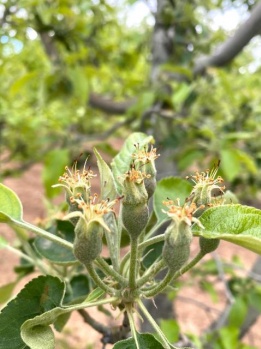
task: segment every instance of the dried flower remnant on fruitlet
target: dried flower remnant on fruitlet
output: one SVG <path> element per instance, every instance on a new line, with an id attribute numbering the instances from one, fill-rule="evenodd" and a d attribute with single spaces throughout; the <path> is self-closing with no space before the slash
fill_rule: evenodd
<path id="1" fill-rule="evenodd" d="M 190 195 L 186 201 L 192 203 L 196 203 L 196 205 L 205 205 L 212 206 L 212 205 L 216 206 L 223 203 L 222 200 L 220 202 L 219 200 L 215 201 L 216 197 L 212 195 L 213 190 L 218 190 L 219 193 L 224 194 L 225 187 L 226 186 L 222 185 L 224 181 L 220 175 L 216 177 L 219 166 L 219 162 L 211 171 L 207 170 L 204 172 L 197 172 L 193 175 L 187 176 L 186 179 L 190 179 L 195 184 L 192 191 Z"/>
<path id="2" fill-rule="evenodd" d="M 87 160 L 86 159 L 83 170 L 81 172 L 77 167 L 77 162 L 75 162 L 71 170 L 70 170 L 68 166 L 65 167 L 66 172 L 61 176 L 59 178 L 59 184 L 53 185 L 53 187 L 61 187 L 65 188 L 67 196 L 67 201 L 69 204 L 69 199 L 72 195 L 74 198 L 81 197 L 87 200 L 90 194 L 91 183 L 91 179 L 97 176 L 90 168 L 86 169 Z"/>
<path id="3" fill-rule="evenodd" d="M 135 166 L 132 165 L 130 170 L 129 170 L 124 174 L 122 176 L 123 179 L 127 181 L 136 183 L 137 184 L 141 184 L 145 178 L 150 178 L 150 175 L 135 169 Z"/>
<path id="4" fill-rule="evenodd" d="M 140 148 L 138 143 L 137 145 L 134 145 L 136 149 L 136 152 L 132 154 L 132 158 L 134 159 L 134 162 L 145 164 L 154 162 L 160 155 L 161 154 L 157 154 L 157 148 L 153 148 L 153 146 L 152 145 L 149 151 L 147 148 L 147 146 L 144 146 L 144 148 Z"/>
<path id="5" fill-rule="evenodd" d="M 132 154 L 132 155 L 134 166 L 135 166 L 141 170 L 142 169 L 147 175 L 147 176 L 144 180 L 145 187 L 149 198 L 152 196 L 155 190 L 156 186 L 156 175 L 157 173 L 155 165 L 155 161 L 160 155 L 161 154 L 157 154 L 157 149 L 152 146 L 151 146 L 150 150 L 148 150 L 148 146 L 144 146 L 144 148 L 140 148 L 138 143 L 138 145 L 134 145 L 137 151 Z"/>
<path id="6" fill-rule="evenodd" d="M 177 205 L 175 205 L 173 200 L 163 201 L 163 205 L 167 207 L 168 209 L 167 211 L 163 209 L 162 211 L 165 213 L 178 225 L 182 222 L 186 223 L 186 225 L 191 226 L 193 222 L 194 223 L 198 224 L 201 228 L 204 228 L 201 223 L 197 218 L 193 216 L 197 211 L 205 207 L 202 205 L 198 207 L 197 206 L 194 202 L 190 204 L 185 203 L 184 206 L 180 206 L 179 199 L 177 199 Z"/>
<path id="7" fill-rule="evenodd" d="M 87 226 L 91 223 L 95 221 L 99 223 L 105 230 L 110 231 L 108 227 L 103 220 L 103 216 L 110 212 L 114 212 L 113 207 L 121 198 L 117 198 L 111 201 L 109 199 L 96 203 L 96 200 L 98 197 L 97 193 L 90 197 L 88 203 L 81 198 L 76 199 L 72 197 L 70 197 L 72 204 L 78 204 L 79 211 L 71 212 L 63 218 L 68 219 L 78 217 L 82 218 Z"/>

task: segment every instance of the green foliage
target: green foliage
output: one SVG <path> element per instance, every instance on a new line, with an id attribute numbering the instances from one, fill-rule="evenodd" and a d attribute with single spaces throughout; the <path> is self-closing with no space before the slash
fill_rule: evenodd
<path id="1" fill-rule="evenodd" d="M 56 149 L 49 152 L 45 155 L 44 162 L 44 167 L 42 175 L 43 182 L 45 190 L 45 193 L 48 198 L 52 198 L 57 195 L 58 190 L 53 190 L 52 186 L 56 181 L 56 180 L 63 171 L 66 165 L 69 161 L 69 155 L 68 150 L 64 149 Z"/>
<path id="2" fill-rule="evenodd" d="M 80 311 L 87 322 L 115 344 L 113 348 L 140 349 L 147 348 L 178 349 L 174 343 L 179 340 L 180 331 L 179 324 L 173 320 L 161 320 L 160 327 L 143 303 L 143 298 L 152 298 L 175 285 L 180 276 L 192 269 L 205 255 L 217 248 L 220 240 L 225 240 L 261 254 L 261 237 L 259 232 L 261 224 L 261 211 L 252 207 L 229 203 L 232 193 L 220 198 L 215 196 L 215 191 L 224 192 L 222 177 L 217 176 L 217 167 L 210 171 L 198 172 L 192 177 L 193 186 L 186 180 L 175 177 L 164 178 L 158 182 L 152 195 L 152 206 L 149 213 L 149 199 L 145 181 L 152 176 L 150 172 L 158 155 L 152 146 L 153 138 L 141 133 L 135 133 L 127 139 L 121 151 L 112 161 L 112 171 L 96 149 L 95 152 L 100 175 L 101 198 L 92 193 L 91 183 L 94 174 L 85 164 L 82 171 L 75 168 L 65 176 L 61 185 L 68 193 L 76 193 L 69 203 L 75 207 L 64 218 L 68 220 L 78 218 L 72 223 L 62 220 L 52 221 L 47 231 L 23 220 L 21 202 L 14 192 L 4 185 L 0 185 L 0 220 L 13 227 L 22 246 L 11 246 L 5 239 L 1 239 L 2 248 L 8 248 L 23 257 L 21 266 L 47 274 L 31 281 L 0 313 L 0 349 L 16 348 L 55 349 L 55 338 L 51 325 L 61 332 L 73 311 Z M 234 300 L 225 325 L 218 333 L 213 332 L 201 338 L 204 347 L 204 341 L 213 341 L 214 349 L 245 348 L 239 340 L 240 327 L 245 320 L 248 309 L 260 299 L 260 288 L 250 279 L 239 278 L 230 270 L 230 278 L 227 284 Z M 124 315 L 124 326 L 120 326 L 112 331 L 92 318 L 84 309 L 91 307 L 101 307 L 107 303 Z M 217 276 L 218 270 L 211 259 L 194 272 L 192 282 L 197 278 L 202 289 L 210 294 L 213 300 L 218 301 L 217 292 L 209 276 Z M 154 329 L 156 335 L 138 333 L 133 316 L 135 312 L 146 319 Z M 0 288 L 0 301 L 7 302 L 17 281 Z M 129 249 L 120 254 L 123 224 L 130 234 Z M 197 255 L 190 259 L 190 246 L 192 239 L 200 237 Z M 106 235 L 109 259 L 102 258 L 102 235 Z M 23 228 L 31 231 L 38 236 L 33 239 L 22 233 Z M 88 195 L 77 195 L 75 190 L 80 187 L 87 189 Z M 113 211 L 113 206 L 120 202 L 120 208 L 117 214 Z M 158 274 L 162 270 L 164 274 L 163 280 L 158 280 Z M 146 211 L 145 221 L 143 215 L 144 207 Z M 126 339 L 131 330 L 131 338 Z M 153 235 L 160 230 L 160 235 Z M 128 223 L 125 219 L 128 212 Z"/>
<path id="3" fill-rule="evenodd" d="M 38 253 L 44 258 L 45 258 L 51 262 L 59 264 L 66 266 L 71 265 L 77 262 L 72 252 L 66 248 L 55 243 L 51 241 L 49 241 L 42 237 L 36 237 L 35 242 L 34 240 L 34 245 Z M 61 237 L 66 241 L 73 242 L 74 238 L 74 227 L 71 223 L 67 221 L 58 220 L 52 224 L 50 233 L 57 235 Z"/>
<path id="4" fill-rule="evenodd" d="M 202 236 L 212 239 L 217 238 L 232 242 L 255 252 L 261 255 L 260 233 L 261 215 L 261 211 L 252 207 L 237 205 L 226 205 L 218 207 L 211 208 L 201 215 L 201 222 L 205 228 L 199 231 L 198 226 L 194 226 L 194 234 Z"/>
<path id="5" fill-rule="evenodd" d="M 62 300 L 64 292 L 64 287 L 62 282 L 57 278 L 49 276 L 41 276 L 29 283 L 25 287 L 14 300 L 10 302 L 6 308 L 4 308 L 0 314 L 0 332 L 1 336 L 0 347 L 2 349 L 15 349 L 24 348 L 24 343 L 20 336 L 20 326 L 28 319 L 35 317 L 35 316 L 46 312 L 57 306 L 59 306 Z"/>
<path id="6" fill-rule="evenodd" d="M 21 220 L 22 218 L 23 211 L 22 209 L 22 205 L 19 199 L 15 193 L 10 189 L 0 183 L 0 193 L 1 191 L 0 200 L 0 222 L 7 222 L 13 219 Z"/>
<path id="7" fill-rule="evenodd" d="M 163 320 L 160 320 L 160 326 L 162 330 L 170 342 L 173 343 L 177 342 L 179 338 L 180 329 L 178 324 L 177 321 L 176 321 L 172 319 L 165 320 L 161 319 Z"/>
<path id="8" fill-rule="evenodd" d="M 157 341 L 153 335 L 149 334 L 137 334 L 137 338 L 139 346 L 140 349 L 142 348 L 153 349 L 163 349 L 164 347 Z M 128 338 L 130 339 L 123 340 L 117 343 L 113 348 L 114 349 L 137 349 L 137 347 L 134 339 L 132 338 Z"/>

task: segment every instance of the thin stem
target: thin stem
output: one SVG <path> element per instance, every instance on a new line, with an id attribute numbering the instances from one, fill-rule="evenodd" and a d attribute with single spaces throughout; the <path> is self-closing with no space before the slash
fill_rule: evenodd
<path id="1" fill-rule="evenodd" d="M 89 307 L 93 307 L 97 306 L 97 307 L 101 305 L 108 304 L 110 303 L 111 304 L 118 300 L 118 297 L 112 297 L 103 299 L 93 302 L 88 302 L 88 300 L 85 304 L 84 302 L 76 305 L 71 305 L 67 307 L 64 307 L 69 311 L 73 310 L 77 310 Z"/>
<path id="2" fill-rule="evenodd" d="M 105 272 L 105 274 L 112 276 L 116 281 L 122 285 L 126 286 L 128 282 L 126 278 L 125 278 L 117 272 L 117 271 L 110 267 L 110 266 L 103 258 L 99 256 L 96 260 L 98 265 L 101 269 L 101 270 Z"/>
<path id="3" fill-rule="evenodd" d="M 154 244 L 158 242 L 164 241 L 165 237 L 165 235 L 163 234 L 156 236 L 145 241 L 139 244 L 138 248 L 139 252 L 140 252 L 147 247 Z M 120 273 L 123 273 L 123 268 L 124 270 L 125 265 L 128 260 L 130 256 L 130 252 L 127 252 L 123 258 L 121 262 L 120 269 Z"/>
<path id="4" fill-rule="evenodd" d="M 147 240 L 143 242 L 139 245 L 139 250 L 142 250 L 147 247 L 154 244 L 159 242 L 164 241 L 165 237 L 165 234 L 161 234 L 159 235 L 158 235 Z"/>
<path id="5" fill-rule="evenodd" d="M 184 274 L 197 264 L 205 255 L 205 254 L 200 251 L 188 264 L 183 267 L 178 271 L 175 273 L 174 278 L 175 279 L 176 279 L 180 276 Z"/>
<path id="6" fill-rule="evenodd" d="M 151 279 L 152 276 L 156 276 L 157 273 L 165 267 L 165 262 L 161 259 L 156 263 L 151 266 L 137 282 L 137 287 L 141 287 L 142 286 Z"/>
<path id="7" fill-rule="evenodd" d="M 170 349 L 174 347 L 170 345 L 170 344 L 166 337 L 156 322 L 147 310 L 141 300 L 138 300 L 137 302 L 140 308 L 144 315 L 150 323 L 151 325 L 155 330 L 159 336 L 165 349 Z"/>
<path id="8" fill-rule="evenodd" d="M 110 328 L 97 321 L 92 317 L 89 314 L 85 309 L 79 309 L 78 311 L 86 323 L 87 323 L 94 329 L 98 332 L 105 335 L 109 333 L 110 332 Z"/>
<path id="9" fill-rule="evenodd" d="M 73 249 L 73 244 L 63 239 L 59 238 L 59 237 L 48 232 L 42 229 L 27 222 L 15 220 L 15 222 L 13 219 L 12 223 L 23 228 L 27 230 L 31 230 L 32 231 L 38 235 L 62 246 L 67 248 L 71 250 Z"/>
<path id="10" fill-rule="evenodd" d="M 137 238 L 135 239 L 131 239 L 131 243 L 130 260 L 129 279 L 129 286 L 132 290 L 136 288 L 136 284 L 137 266 L 138 248 L 138 240 Z"/>
<path id="11" fill-rule="evenodd" d="M 141 349 L 140 348 L 137 336 L 137 332 L 135 327 L 135 323 L 133 318 L 132 309 L 130 309 L 126 308 L 129 321 L 131 332 L 135 342 L 137 349 Z"/>
<path id="12" fill-rule="evenodd" d="M 5 245 L 4 248 L 5 248 L 11 252 L 22 258 L 26 260 L 30 263 L 35 264 L 35 263 L 34 259 L 30 257 L 24 253 L 22 251 L 15 248 L 9 245 Z"/>
<path id="13" fill-rule="evenodd" d="M 144 291 L 144 296 L 147 297 L 153 297 L 164 290 L 173 279 L 175 274 L 174 275 L 169 269 L 167 273 L 161 282 L 158 283 L 153 289 L 146 291 Z"/>
<path id="14" fill-rule="evenodd" d="M 93 265 L 93 263 L 87 263 L 89 264 L 85 264 L 85 266 L 87 269 L 89 273 L 96 285 L 100 287 L 102 289 L 107 293 L 114 295 L 116 290 L 110 287 L 102 281 L 102 280 L 97 273 Z"/>
<path id="15" fill-rule="evenodd" d="M 153 297 L 164 290 L 169 283 L 185 273 L 198 263 L 204 256 L 206 254 L 204 254 L 200 251 L 189 263 L 179 270 L 174 274 L 169 270 L 163 280 L 152 289 L 147 291 L 144 291 L 144 296 L 149 297 Z"/>

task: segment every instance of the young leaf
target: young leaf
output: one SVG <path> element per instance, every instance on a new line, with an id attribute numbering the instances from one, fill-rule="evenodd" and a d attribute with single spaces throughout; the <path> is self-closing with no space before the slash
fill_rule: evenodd
<path id="1" fill-rule="evenodd" d="M 20 335 L 20 327 L 26 320 L 34 317 L 59 305 L 62 300 L 64 292 L 64 285 L 57 277 L 47 276 L 41 276 L 28 283 L 25 287 L 0 313 L 0 349 L 22 349 L 26 347 Z"/>
<path id="2" fill-rule="evenodd" d="M 0 222 L 9 222 L 13 220 L 13 219 L 18 220 L 22 220 L 23 212 L 23 210 L 21 202 L 17 195 L 9 188 L 2 184 L 0 184 Z"/>
<path id="3" fill-rule="evenodd" d="M 245 298 L 243 297 L 240 297 L 236 298 L 236 299 L 234 304 L 233 304 L 229 314 L 228 321 L 228 325 L 233 327 L 240 328 L 245 320 L 248 308 L 248 306 Z"/>
<path id="4" fill-rule="evenodd" d="M 7 284 L 0 287 L 0 304 L 2 304 L 8 301 L 10 298 L 12 294 L 13 290 L 15 287 L 18 281 L 19 280 L 12 282 Z"/>
<path id="5" fill-rule="evenodd" d="M 138 342 L 140 346 L 140 348 L 145 349 L 164 349 L 164 348 L 160 342 L 151 334 L 145 333 L 146 334 L 141 334 L 137 333 Z M 135 342 L 133 337 L 118 342 L 114 345 L 113 349 L 137 349 Z"/>
<path id="6" fill-rule="evenodd" d="M 68 165 L 69 159 L 69 153 L 67 149 L 55 149 L 47 153 L 44 159 L 44 167 L 42 175 L 43 185 L 44 183 L 45 192 L 48 198 L 52 198 L 56 196 L 60 191 L 60 190 L 56 188 L 52 188 L 52 185 L 56 183 L 59 177 L 64 170 L 64 169 L 67 163 Z"/>
<path id="7" fill-rule="evenodd" d="M 179 333 L 180 331 L 179 326 L 176 320 L 170 319 L 161 319 L 160 322 L 160 326 L 162 330 L 166 336 L 170 343 L 174 343 L 178 341 L 179 339 Z"/>
<path id="8" fill-rule="evenodd" d="M 205 229 L 200 229 L 198 225 L 193 225 L 193 234 L 197 236 L 203 236 L 210 239 L 220 239 L 228 241 L 241 246 L 257 253 L 261 255 L 261 232 L 260 228 L 261 224 L 261 210 L 251 207 L 235 204 L 237 205 L 225 205 L 211 208 L 204 212 L 200 218 L 200 220 Z"/>
<path id="9" fill-rule="evenodd" d="M 94 148 L 93 150 L 96 157 L 100 175 L 101 187 L 101 193 L 102 199 L 106 199 L 108 198 L 111 200 L 116 199 L 117 195 L 116 187 L 113 175 L 111 170 L 107 164 L 103 159 L 97 150 Z"/>
<path id="10" fill-rule="evenodd" d="M 167 215 L 163 212 L 164 206 L 162 202 L 169 199 L 175 201 L 176 199 L 180 199 L 180 203 L 183 204 L 185 200 L 189 195 L 192 189 L 192 185 L 186 180 L 174 177 L 170 177 L 162 179 L 158 182 L 156 188 L 153 199 L 154 203 L 154 210 L 157 217 L 158 223 L 163 221 L 169 219 Z"/>
<path id="11" fill-rule="evenodd" d="M 112 170 L 116 183 L 118 192 L 120 192 L 120 185 L 118 179 L 118 177 L 125 173 L 125 172 L 129 170 L 129 167 L 132 161 L 132 157 L 131 156 L 135 151 L 135 144 L 138 144 L 140 148 L 141 148 L 149 144 L 154 142 L 154 140 L 152 136 L 147 136 L 146 134 L 139 132 L 135 132 L 137 133 L 133 133 L 128 137 L 120 151 L 114 158 L 111 164 Z"/>
<path id="12" fill-rule="evenodd" d="M 53 332 L 49 325 L 54 324 L 58 325 L 58 330 L 63 326 L 63 322 L 66 321 L 66 314 L 72 313 L 72 311 L 109 303 L 118 299 L 114 297 L 110 299 L 107 298 L 96 302 L 92 302 L 86 301 L 82 303 L 64 307 L 60 306 L 52 309 L 32 318 L 25 321 L 21 327 L 21 336 L 24 342 L 32 349 L 37 349 L 41 348 L 48 349 L 55 349 L 55 341 Z M 62 317 L 62 324 L 60 321 Z"/>
<path id="13" fill-rule="evenodd" d="M 76 299 L 80 297 L 86 297 L 88 295 L 90 287 L 89 284 L 89 280 L 87 276 L 88 275 L 80 274 L 79 275 L 75 275 L 70 281 L 70 287 L 68 288 L 68 292 L 66 292 L 64 299 L 63 304 L 72 303 Z"/>
<path id="14" fill-rule="evenodd" d="M 85 301 L 86 302 L 92 302 L 96 301 L 105 293 L 102 289 L 98 287 L 99 288 L 95 288 L 88 296 Z"/>

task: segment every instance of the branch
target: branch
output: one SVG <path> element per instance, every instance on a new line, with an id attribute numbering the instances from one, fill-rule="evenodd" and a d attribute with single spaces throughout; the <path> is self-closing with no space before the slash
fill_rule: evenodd
<path id="1" fill-rule="evenodd" d="M 249 305 L 249 307 L 244 321 L 240 329 L 240 338 L 243 338 L 244 336 L 255 323 L 260 315 L 260 312 L 257 307 L 253 306 L 254 305 Z M 252 268 L 251 272 L 255 275 L 259 275 L 259 279 L 260 277 L 261 273 L 261 259 L 259 256 L 256 262 Z M 260 278 L 259 281 L 258 282 L 260 285 Z"/>
<path id="2" fill-rule="evenodd" d="M 3 26 L 6 22 L 7 17 L 10 13 L 10 7 L 8 7 L 6 6 L 4 11 L 2 15 L 2 18 L 0 20 L 0 27 L 2 28 Z"/>
<path id="3" fill-rule="evenodd" d="M 204 57 L 200 57 L 196 60 L 194 68 L 194 74 L 197 75 L 204 74 L 205 70 L 210 66 L 220 67 L 225 65 L 232 61 L 242 50 L 254 36 L 258 35 L 261 31 L 261 1 L 259 1 L 253 9 L 249 18 L 241 25 L 232 37 L 228 38 L 225 42 L 215 49 L 213 54 Z M 129 99 L 119 102 L 107 98 L 99 94 L 91 93 L 88 102 L 89 106 L 100 110 L 108 114 L 119 115 L 125 114 L 128 109 L 136 103 L 137 98 Z M 165 62 L 170 50 L 168 42 L 171 38 L 163 36 L 166 34 L 159 25 L 154 28 L 153 49 L 152 80 L 157 74 L 157 69 L 158 65 Z M 53 39 L 48 37 L 48 33 L 39 33 L 44 47 L 47 54 L 53 60 L 57 59 L 57 54 Z M 172 37 L 173 34 L 168 32 L 168 36 Z"/>
<path id="4" fill-rule="evenodd" d="M 93 93 L 91 93 L 89 97 L 89 101 L 88 102 L 89 106 L 96 108 L 109 114 L 121 115 L 125 113 L 128 109 L 136 103 L 137 99 L 138 98 L 129 99 L 125 101 L 121 102 L 116 102 L 101 95 Z"/>
<path id="5" fill-rule="evenodd" d="M 213 54 L 209 55 L 210 56 L 201 57 L 196 61 L 194 69 L 194 74 L 199 75 L 204 73 L 207 67 L 211 66 L 220 67 L 226 65 L 236 57 L 249 42 L 256 35 L 260 34 L 261 30 L 261 0 L 255 6 L 252 11 L 250 16 L 236 31 L 233 36 L 227 39 L 224 43 L 217 47 Z"/>
<path id="6" fill-rule="evenodd" d="M 130 331 L 128 319 L 126 312 L 124 312 L 124 316 L 123 320 L 122 325 L 114 327 L 108 327 L 98 322 L 93 318 L 90 316 L 88 312 L 84 309 L 77 310 L 83 318 L 86 323 L 88 324 L 98 332 L 102 334 L 104 336 L 101 340 L 105 347 L 106 344 L 113 344 L 119 341 L 127 338 Z"/>

